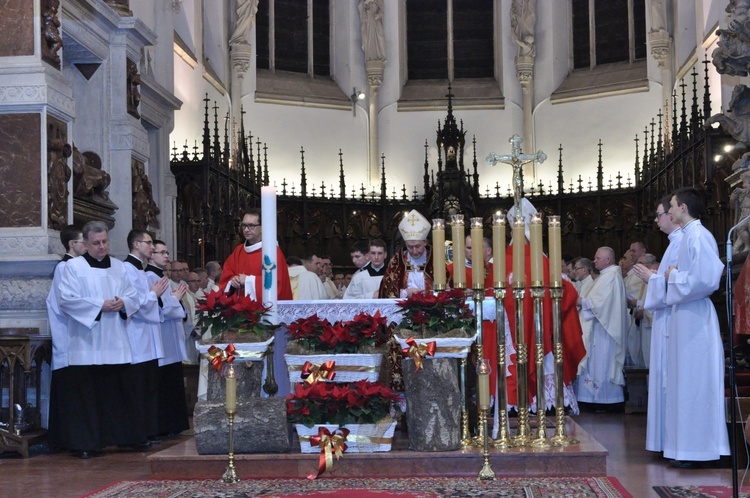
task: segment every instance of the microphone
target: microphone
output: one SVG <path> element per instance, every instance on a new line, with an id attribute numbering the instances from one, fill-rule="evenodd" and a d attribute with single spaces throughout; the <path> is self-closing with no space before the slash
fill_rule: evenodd
<path id="1" fill-rule="evenodd" d="M 743 225 L 746 221 L 750 220 L 750 214 L 733 226 L 730 229 L 727 234 L 727 240 L 726 244 L 727 250 L 727 263 L 731 263 L 732 259 L 732 235 L 733 231 L 741 225 Z"/>

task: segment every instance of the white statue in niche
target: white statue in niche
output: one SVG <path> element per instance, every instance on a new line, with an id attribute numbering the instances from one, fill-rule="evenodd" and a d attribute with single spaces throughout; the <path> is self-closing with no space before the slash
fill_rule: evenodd
<path id="1" fill-rule="evenodd" d="M 513 42 L 518 46 L 517 57 L 534 57 L 536 52 L 535 41 L 535 36 L 536 10 L 535 0 L 513 0 L 511 7 L 511 31 Z"/>
<path id="2" fill-rule="evenodd" d="M 248 39 L 250 31 L 254 25 L 258 7 L 258 0 L 237 0 L 237 6 L 236 11 L 237 17 L 234 29 L 229 41 L 229 45 L 237 45 L 248 44 Z"/>
<path id="3" fill-rule="evenodd" d="M 361 0 L 358 7 L 360 15 L 361 23 L 362 48 L 365 55 L 365 62 L 373 60 L 386 60 L 386 53 L 383 20 L 383 9 L 382 0 Z"/>

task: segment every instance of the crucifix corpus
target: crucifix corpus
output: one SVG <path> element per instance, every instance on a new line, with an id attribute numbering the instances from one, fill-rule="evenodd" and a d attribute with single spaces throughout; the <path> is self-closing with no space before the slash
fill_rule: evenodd
<path id="1" fill-rule="evenodd" d="M 523 154 L 521 151 L 521 144 L 523 140 L 519 135 L 515 134 L 509 140 L 512 147 L 512 152 L 508 155 L 499 155 L 493 152 L 487 156 L 486 161 L 489 165 L 494 166 L 499 162 L 511 165 L 513 169 L 513 178 L 514 200 L 517 216 L 523 217 L 521 200 L 523 196 L 522 166 L 528 163 L 535 161 L 539 163 L 543 163 L 547 157 L 545 153 L 540 150 L 533 154 Z"/>

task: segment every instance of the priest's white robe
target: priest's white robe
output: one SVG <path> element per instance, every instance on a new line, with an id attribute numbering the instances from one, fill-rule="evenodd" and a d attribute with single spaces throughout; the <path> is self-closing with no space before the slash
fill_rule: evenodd
<path id="1" fill-rule="evenodd" d="M 588 341 L 584 337 L 584 342 L 587 346 L 587 354 L 579 365 L 579 374 L 576 395 L 579 401 L 593 403 L 609 404 L 624 402 L 624 378 L 623 371 L 625 356 L 625 336 L 629 324 L 628 318 L 625 289 L 619 266 L 613 265 L 603 269 L 586 297 L 582 299 L 582 308 L 584 319 L 591 322 Z"/>
<path id="2" fill-rule="evenodd" d="M 642 331 L 640 325 L 640 320 L 636 320 L 634 313 L 640 303 L 639 298 L 643 295 L 645 284 L 635 273 L 632 268 L 623 280 L 628 298 L 636 300 L 636 307 L 629 309 L 629 326 L 627 336 L 626 363 L 629 359 L 631 365 L 641 368 L 646 366 L 642 353 Z"/>
<path id="3" fill-rule="evenodd" d="M 372 299 L 377 298 L 381 282 L 385 273 L 385 265 L 378 270 L 374 269 L 370 263 L 369 263 L 354 275 L 350 284 L 347 288 L 344 294 L 344 299 Z"/>
<path id="4" fill-rule="evenodd" d="M 125 313 L 130 318 L 138 309 L 139 297 L 127 278 L 124 265 L 121 261 L 111 258 L 111 266 L 105 269 L 91 267 L 83 256 L 70 259 L 63 270 L 59 290 L 59 305 L 61 310 L 70 317 L 68 324 L 68 360 L 70 365 L 128 364 L 132 362 L 132 352 L 125 321 L 118 312 L 102 312 L 102 307 L 105 300 L 118 297 L 123 300 Z"/>
<path id="5" fill-rule="evenodd" d="M 719 286 L 724 268 L 719 256 L 716 242 L 712 234 L 696 219 L 684 225 L 676 269 L 670 272 L 665 303 L 673 307 L 668 326 L 669 334 L 667 342 L 667 380 L 664 443 L 664 457 L 678 460 L 701 461 L 717 460 L 721 455 L 730 455 L 725 415 L 724 374 L 724 355 L 716 310 L 709 297 Z"/>
<path id="6" fill-rule="evenodd" d="M 666 297 L 667 285 L 664 275 L 668 268 L 677 264 L 677 258 L 683 234 L 681 229 L 677 228 L 668 235 L 669 243 L 660 263 L 656 274 L 650 277 L 644 302 L 644 308 L 653 314 L 651 325 L 651 337 L 649 363 L 646 450 L 660 452 L 664 449 L 664 416 L 666 397 L 666 361 L 668 326 L 672 308 L 666 305 Z"/>

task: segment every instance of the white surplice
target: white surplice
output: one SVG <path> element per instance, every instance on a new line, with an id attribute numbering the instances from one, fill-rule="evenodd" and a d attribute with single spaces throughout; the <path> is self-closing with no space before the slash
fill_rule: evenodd
<path id="1" fill-rule="evenodd" d="M 589 321 L 588 340 L 584 336 L 584 343 L 587 348 L 587 354 L 579 365 L 579 374 L 576 393 L 578 401 L 607 404 L 623 402 L 625 344 L 626 332 L 629 324 L 628 319 L 625 288 L 619 266 L 613 265 L 603 269 L 586 297 L 582 299 L 583 320 Z"/>
<path id="2" fill-rule="evenodd" d="M 644 308 L 653 314 L 651 322 L 651 335 L 649 363 L 646 450 L 659 452 L 664 450 L 664 414 L 666 398 L 666 360 L 668 325 L 672 308 L 666 305 L 666 295 L 667 285 L 664 275 L 669 266 L 677 265 L 677 258 L 683 234 L 681 229 L 677 228 L 668 235 L 669 243 L 660 263 L 656 274 L 650 277 L 644 302 Z"/>
<path id="3" fill-rule="evenodd" d="M 139 302 L 138 311 L 131 316 L 127 324 L 132 353 L 132 363 L 136 364 L 160 358 L 164 356 L 163 346 L 160 328 L 161 320 L 157 296 L 150 288 L 149 280 L 141 265 L 137 267 L 128 260 L 132 258 L 136 264 L 144 264 L 131 254 L 124 263 L 126 273 L 131 284 L 137 291 Z"/>
<path id="4" fill-rule="evenodd" d="M 183 325 L 183 320 L 186 315 L 185 311 L 179 300 L 172 293 L 171 285 L 166 292 L 161 296 L 162 306 L 160 309 L 161 333 L 164 357 L 158 359 L 158 365 L 161 366 L 183 361 L 187 359 L 185 332 Z M 146 274 L 150 286 L 159 281 L 161 277 L 153 272 L 147 270 Z"/>
<path id="5" fill-rule="evenodd" d="M 60 284 L 62 273 L 68 260 L 73 258 L 66 254 L 67 257 L 60 261 L 55 268 L 51 285 L 46 301 L 50 331 L 52 338 L 52 354 L 51 369 L 56 370 L 68 366 L 68 317 L 60 310 L 59 303 L 58 289 Z"/>
<path id="6" fill-rule="evenodd" d="M 721 455 L 730 455 L 725 415 L 724 374 L 724 355 L 717 314 L 709 296 L 718 289 L 725 266 L 719 258 L 717 244 L 712 234 L 696 219 L 683 226 L 683 236 L 677 260 L 677 268 L 670 273 L 667 287 L 666 304 L 672 306 L 672 313 L 668 323 L 666 397 L 664 435 L 664 457 L 678 460 L 701 461 L 717 460 Z"/>
<path id="7" fill-rule="evenodd" d="M 119 312 L 102 312 L 102 306 L 105 300 L 117 297 L 123 299 L 126 316 L 132 316 L 138 309 L 139 298 L 136 291 L 127 279 L 123 262 L 110 257 L 111 264 L 109 268 L 93 268 L 84 257 L 77 257 L 70 260 L 63 269 L 59 289 L 59 305 L 62 312 L 68 315 L 68 365 L 129 364 L 132 360 L 131 348 L 126 327 L 126 320 L 122 319 Z"/>

